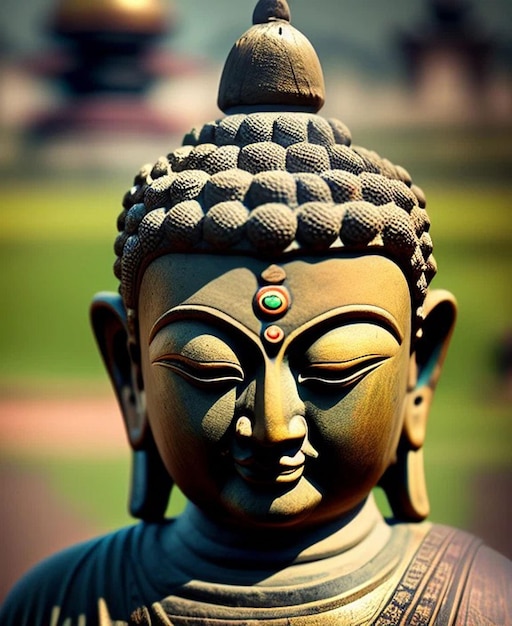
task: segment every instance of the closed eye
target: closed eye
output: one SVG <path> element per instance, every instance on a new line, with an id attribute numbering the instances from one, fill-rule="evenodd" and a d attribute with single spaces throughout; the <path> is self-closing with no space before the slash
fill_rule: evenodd
<path id="1" fill-rule="evenodd" d="M 164 367 L 173 371 L 190 382 L 202 385 L 213 385 L 236 384 L 243 382 L 244 376 L 242 368 L 237 364 L 229 362 L 217 361 L 211 361 L 203 362 L 192 359 L 179 354 L 170 354 L 158 358 L 153 361 L 153 365 Z"/>
<path id="2" fill-rule="evenodd" d="M 329 386 L 347 387 L 356 384 L 390 357 L 379 355 L 366 355 L 364 356 L 342 362 L 323 362 L 313 363 L 307 366 L 298 376 L 299 383 L 306 384 L 320 384 Z"/>

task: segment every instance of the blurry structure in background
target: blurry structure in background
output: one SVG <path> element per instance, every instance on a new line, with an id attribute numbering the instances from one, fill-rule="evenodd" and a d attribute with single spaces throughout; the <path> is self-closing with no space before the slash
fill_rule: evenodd
<path id="1" fill-rule="evenodd" d="M 16 171 L 28 151 L 32 160 L 37 158 L 40 166 L 75 171 L 85 169 L 133 171 L 139 164 L 137 155 L 161 150 L 162 154 L 198 121 L 219 116 L 210 95 L 217 88 L 224 42 L 231 39 L 235 16 L 228 25 L 203 19 L 204 4 L 197 0 L 20 0 L 20 12 L 9 10 L 10 20 L 0 25 L 1 44 L 7 53 L 0 60 L 0 167 Z M 485 4 L 470 0 L 424 0 L 416 3 L 398 2 L 393 17 L 380 0 L 355 3 L 345 0 L 319 0 L 319 5 L 300 0 L 295 1 L 305 23 L 310 23 L 330 84 L 327 109 L 330 116 L 341 110 L 355 129 L 419 128 L 439 124 L 457 125 L 483 121 L 494 127 L 509 125 L 512 117 L 512 92 L 510 28 L 496 9 L 508 0 Z M 234 15 L 238 0 L 217 0 L 220 14 Z M 408 64 L 410 82 L 399 70 Z M 26 5 L 34 6 L 32 19 Z M 198 57 L 197 50 L 205 50 L 205 57 Z M 5 0 L 13 7 L 18 0 Z"/>
<path id="2" fill-rule="evenodd" d="M 26 95 L 31 91 L 35 93 L 24 115 L 20 114 L 16 130 L 4 126 L 4 135 L 11 138 L 9 146 L 0 151 L 0 158 L 8 167 L 15 168 L 27 151 L 44 171 L 63 171 L 103 176 L 119 169 L 138 166 L 139 153 L 156 146 L 165 151 L 190 124 L 181 106 L 157 105 L 153 94 L 165 84 L 168 90 L 175 82 L 195 74 L 197 65 L 187 57 L 177 56 L 169 48 L 177 23 L 175 4 L 172 0 L 50 0 L 52 8 L 48 13 L 46 32 L 54 41 L 41 54 L 24 63 L 25 78 L 18 90 L 19 96 L 11 91 L 10 106 L 18 100 L 30 100 Z M 40 96 L 45 93 L 52 97 L 46 102 Z M 7 142 L 2 137 L 0 147 Z"/>
<path id="3" fill-rule="evenodd" d="M 498 340 L 495 352 L 495 362 L 498 385 L 498 397 L 508 402 L 512 402 L 512 327 L 508 327 Z"/>
<path id="4" fill-rule="evenodd" d="M 473 14 L 471 3 L 466 0 L 428 0 L 431 21 L 422 27 L 416 28 L 402 38 L 402 46 L 407 59 L 409 77 L 413 84 L 419 105 L 427 109 L 433 117 L 445 120 L 466 118 L 470 120 L 489 114 L 489 98 L 491 86 L 491 59 L 494 52 L 494 45 L 490 36 L 481 27 L 477 18 Z"/>
<path id="5" fill-rule="evenodd" d="M 170 72 L 171 64 L 166 68 L 155 66 L 153 53 L 156 42 L 170 31 L 173 24 L 169 22 L 167 13 L 160 0 L 60 0 L 51 23 L 51 32 L 64 47 L 60 68 L 54 68 L 53 79 L 60 85 L 67 97 L 63 105 L 37 122 L 33 129 L 36 134 L 44 136 L 81 131 L 147 132 L 156 134 L 174 131 L 176 125 L 171 116 L 164 117 L 150 108 L 144 98 L 157 79 Z"/>

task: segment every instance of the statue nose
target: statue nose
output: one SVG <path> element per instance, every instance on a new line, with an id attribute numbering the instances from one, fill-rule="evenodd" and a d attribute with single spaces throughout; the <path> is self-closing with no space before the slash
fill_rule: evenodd
<path id="1" fill-rule="evenodd" d="M 265 447 L 283 443 L 301 442 L 307 437 L 307 426 L 305 418 L 305 407 L 298 393 L 295 380 L 289 368 L 272 364 L 267 366 L 263 374 L 247 391 L 246 401 L 242 409 L 243 417 L 238 420 L 236 428 L 239 437 L 249 437 Z"/>
<path id="2" fill-rule="evenodd" d="M 264 446 L 276 446 L 280 444 L 290 444 L 296 441 L 299 445 L 306 439 L 307 433 L 307 428 L 305 418 L 301 415 L 295 415 L 290 420 L 287 427 L 276 429 L 275 426 L 269 430 L 266 426 L 261 429 L 260 420 L 255 421 L 254 426 L 250 419 L 246 415 L 239 418 L 236 424 L 236 433 L 239 438 L 254 439 Z"/>

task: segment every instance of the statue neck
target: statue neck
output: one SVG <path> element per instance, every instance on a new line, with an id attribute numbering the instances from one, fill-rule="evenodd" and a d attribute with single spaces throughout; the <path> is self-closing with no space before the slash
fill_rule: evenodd
<path id="1" fill-rule="evenodd" d="M 240 577 L 249 578 L 254 582 L 264 580 L 269 584 L 277 584 L 283 581 L 290 582 L 290 577 L 313 575 L 317 567 L 325 574 L 332 566 L 340 573 L 348 574 L 371 560 L 389 541 L 391 531 L 384 521 L 371 495 L 363 505 L 348 518 L 319 528 L 297 531 L 288 528 L 284 531 L 262 530 L 242 530 L 232 527 L 226 527 L 208 517 L 193 505 L 189 505 L 184 513 L 175 523 L 168 548 L 176 554 L 186 554 L 186 558 L 180 561 L 186 564 L 187 573 L 208 572 L 209 581 L 227 584 L 240 584 Z"/>

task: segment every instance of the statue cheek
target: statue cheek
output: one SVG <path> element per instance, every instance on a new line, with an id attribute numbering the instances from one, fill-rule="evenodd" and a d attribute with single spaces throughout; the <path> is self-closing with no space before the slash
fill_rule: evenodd
<path id="1" fill-rule="evenodd" d="M 173 450 L 173 454 L 180 454 L 188 444 L 193 449 L 209 443 L 218 443 L 229 428 L 233 417 L 235 401 L 235 389 L 220 390 L 197 388 L 169 370 L 160 367 L 149 369 L 150 376 L 146 378 L 146 384 L 148 403 L 148 416 L 158 446 L 165 445 Z"/>
<path id="2" fill-rule="evenodd" d="M 211 398 L 211 402 L 213 402 L 203 414 L 204 416 L 201 423 L 202 432 L 204 437 L 209 441 L 213 443 L 218 443 L 228 435 L 228 432 L 233 422 L 235 409 L 236 397 L 236 391 L 234 388 L 224 393 L 221 397 Z"/>
<path id="3" fill-rule="evenodd" d="M 311 435 L 313 444 L 319 451 L 322 458 L 324 454 L 328 457 L 336 459 L 335 466 L 341 473 L 346 473 L 347 468 L 356 473 L 362 467 L 364 472 L 374 465 L 380 466 L 389 453 L 388 449 L 395 444 L 396 434 L 400 429 L 399 411 L 395 405 L 399 395 L 397 391 L 402 382 L 397 380 L 397 373 L 393 369 L 390 374 L 383 369 L 383 376 L 375 376 L 364 380 L 338 400 L 330 403 L 325 400 L 309 407 L 308 413 L 311 423 Z"/>

